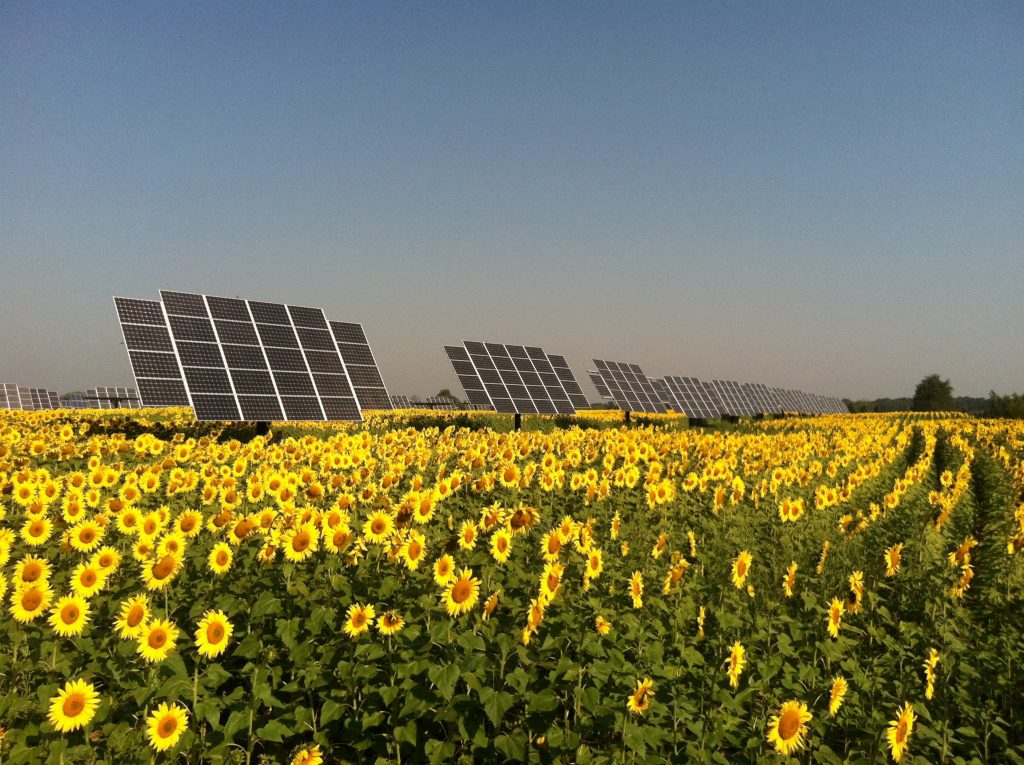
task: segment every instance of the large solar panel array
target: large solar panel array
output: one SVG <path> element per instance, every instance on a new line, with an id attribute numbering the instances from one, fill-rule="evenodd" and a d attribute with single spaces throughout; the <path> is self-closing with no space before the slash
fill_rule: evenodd
<path id="1" fill-rule="evenodd" d="M 610 391 L 598 372 L 595 370 L 588 370 L 588 374 L 592 382 L 600 397 L 604 399 L 611 400 L 612 396 Z"/>
<path id="2" fill-rule="evenodd" d="M 583 392 L 566 360 L 563 356 L 549 354 L 547 357 L 557 377 L 576 410 L 590 408 L 589 400 Z"/>
<path id="3" fill-rule="evenodd" d="M 598 359 L 593 359 L 599 374 L 615 404 L 625 411 L 658 412 L 666 412 L 666 407 L 642 370 L 638 365 Z"/>
<path id="4" fill-rule="evenodd" d="M 330 327 L 361 409 L 392 409 L 392 403 L 361 324 L 355 323 L 330 321 Z"/>
<path id="5" fill-rule="evenodd" d="M 711 397 L 699 379 L 690 377 L 669 376 L 664 378 L 669 390 L 673 393 L 681 408 L 676 411 L 681 411 L 691 418 L 713 419 L 719 417 L 721 413 L 716 400 Z"/>
<path id="6" fill-rule="evenodd" d="M 507 413 L 575 414 L 574 403 L 547 355 L 538 347 L 463 341 L 469 364 L 456 347 L 446 345 L 446 351 L 471 403 L 478 404 L 488 403 L 496 412 Z M 482 398 L 480 385 L 487 398 L 486 403 Z"/>
<path id="7" fill-rule="evenodd" d="M 114 301 L 123 335 L 142 405 L 148 407 L 182 407 L 190 405 L 182 374 L 160 301 L 115 297 Z"/>
<path id="8" fill-rule="evenodd" d="M 666 409 L 671 409 L 675 412 L 682 413 L 681 403 L 676 400 L 669 389 L 666 382 L 663 378 L 648 378 L 649 383 Z"/>
<path id="9" fill-rule="evenodd" d="M 359 420 L 362 416 L 331 329 L 321 309 L 161 290 L 162 304 L 193 409 L 198 420 L 235 421 L 326 420 Z"/>

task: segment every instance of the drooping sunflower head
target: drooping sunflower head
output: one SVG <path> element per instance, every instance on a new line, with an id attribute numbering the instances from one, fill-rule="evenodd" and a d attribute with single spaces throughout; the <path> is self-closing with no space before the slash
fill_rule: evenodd
<path id="1" fill-rule="evenodd" d="M 653 688 L 653 681 L 649 678 L 645 678 L 638 682 L 636 689 L 632 692 L 627 700 L 627 709 L 634 714 L 641 716 L 647 712 L 655 695 Z"/>

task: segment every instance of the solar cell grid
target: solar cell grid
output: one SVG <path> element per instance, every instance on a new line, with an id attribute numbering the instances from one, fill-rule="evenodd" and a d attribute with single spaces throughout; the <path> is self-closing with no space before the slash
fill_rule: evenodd
<path id="1" fill-rule="evenodd" d="M 362 326 L 357 323 L 331 321 L 328 327 L 333 346 L 337 350 L 345 366 L 356 396 L 362 409 L 392 409 L 391 400 Z M 305 334 L 303 341 L 312 344 L 321 343 L 325 340 L 320 333 L 314 330 L 304 330 Z"/>
<path id="2" fill-rule="evenodd" d="M 499 412 L 513 413 L 574 414 L 575 407 L 543 350 L 539 347 L 463 341 L 468 359 L 473 366 L 491 405 Z M 472 404 L 485 404 L 478 392 L 475 398 L 471 391 L 480 389 L 466 386 L 474 384 L 469 374 L 459 378 Z M 447 352 L 454 368 L 455 362 L 466 360 L 459 354 Z"/>
<path id="3" fill-rule="evenodd" d="M 639 365 L 598 359 L 593 360 L 614 402 L 623 410 L 651 412 L 665 412 L 666 408 L 653 388 Z"/>
<path id="4" fill-rule="evenodd" d="M 119 297 L 115 297 L 114 301 L 137 388 L 143 406 L 189 406 L 190 402 L 185 387 L 178 357 L 168 329 L 167 322 L 160 302 Z"/>

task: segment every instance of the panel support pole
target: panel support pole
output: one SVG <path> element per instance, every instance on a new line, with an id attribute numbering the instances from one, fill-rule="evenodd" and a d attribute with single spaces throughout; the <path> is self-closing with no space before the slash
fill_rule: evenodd
<path id="1" fill-rule="evenodd" d="M 514 423 L 513 421 L 514 429 L 517 432 L 521 430 L 522 422 L 522 417 L 521 413 L 517 412 L 514 415 Z"/>

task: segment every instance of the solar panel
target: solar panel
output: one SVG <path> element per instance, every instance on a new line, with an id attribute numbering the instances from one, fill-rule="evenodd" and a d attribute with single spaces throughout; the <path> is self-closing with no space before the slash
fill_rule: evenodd
<path id="1" fill-rule="evenodd" d="M 491 401 L 486 390 L 466 349 L 462 346 L 445 346 L 445 351 L 469 401 L 472 405 L 491 406 Z"/>
<path id="2" fill-rule="evenodd" d="M 390 396 L 392 408 L 401 409 L 410 408 L 411 404 L 409 397 L 404 395 L 392 395 Z"/>
<path id="3" fill-rule="evenodd" d="M 734 381 L 718 380 L 713 380 L 712 384 L 718 394 L 722 407 L 722 413 L 733 416 L 752 416 L 755 412 L 755 407 L 738 383 Z"/>
<path id="4" fill-rule="evenodd" d="M 115 297 L 114 301 L 140 399 L 141 405 L 148 407 L 190 406 L 190 402 L 183 380 L 183 376 L 160 302 L 119 297 Z M 100 407 L 102 402 L 92 402 L 91 406 Z"/>
<path id="5" fill-rule="evenodd" d="M 582 390 L 566 360 L 563 356 L 549 354 L 547 357 L 557 377 L 576 410 L 590 408 L 589 400 Z"/>
<path id="6" fill-rule="evenodd" d="M 392 403 L 361 324 L 355 323 L 330 321 L 330 327 L 361 409 L 393 409 Z M 298 330 L 301 336 L 305 331 L 311 343 L 319 338 L 300 326 Z"/>
<path id="7" fill-rule="evenodd" d="M 13 384 L 3 384 L 0 387 L 0 408 L 12 410 L 22 410 L 21 399 L 18 386 Z"/>
<path id="8" fill-rule="evenodd" d="M 719 417 L 721 413 L 716 402 L 710 396 L 701 381 L 696 378 L 689 377 L 669 376 L 664 379 L 670 390 L 679 402 L 683 412 L 690 418 L 711 419 Z"/>
<path id="9" fill-rule="evenodd" d="M 452 411 L 460 408 L 457 403 L 448 398 L 434 395 L 436 396 L 428 396 L 425 403 L 432 404 L 431 409 Z"/>
<path id="10" fill-rule="evenodd" d="M 684 413 L 681 403 L 675 400 L 664 379 L 658 378 L 648 378 L 649 383 L 659 399 L 667 409 L 671 409 L 677 413 Z"/>
<path id="11" fill-rule="evenodd" d="M 614 402 L 625 411 L 665 412 L 666 408 L 649 382 L 647 377 L 638 365 L 595 359 L 593 359 L 599 374 L 607 387 Z"/>
<path id="12" fill-rule="evenodd" d="M 360 420 L 362 414 L 332 330 L 321 309 L 161 290 L 162 307 L 196 419 L 217 421 Z"/>
<path id="13" fill-rule="evenodd" d="M 596 370 L 588 370 L 588 374 L 599 395 L 604 399 L 608 399 L 611 400 L 613 398 L 610 391 L 604 381 Z"/>
<path id="14" fill-rule="evenodd" d="M 473 366 L 495 411 L 505 413 L 575 414 L 575 406 L 542 348 L 471 341 L 464 341 L 464 345 Z"/>
<path id="15" fill-rule="evenodd" d="M 756 384 L 750 383 L 744 383 L 740 385 L 741 390 L 751 404 L 753 415 L 764 415 L 770 413 L 770 406 L 766 398 L 760 388 Z"/>

